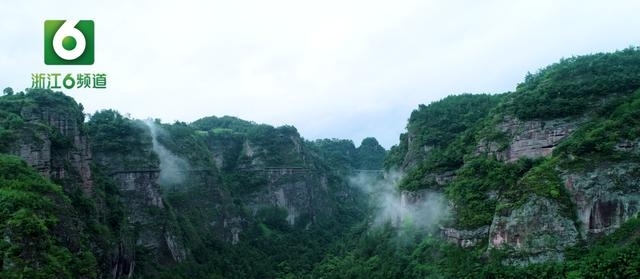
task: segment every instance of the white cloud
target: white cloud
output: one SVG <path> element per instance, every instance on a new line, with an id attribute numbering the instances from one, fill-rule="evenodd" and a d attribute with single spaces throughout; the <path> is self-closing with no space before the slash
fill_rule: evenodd
<path id="1" fill-rule="evenodd" d="M 85 105 L 88 112 L 106 108 L 114 108 L 138 118 L 154 117 L 169 121 L 191 121 L 207 115 L 233 115 L 258 122 L 295 125 L 306 138 L 330 137 L 351 138 L 357 142 L 365 136 L 375 136 L 386 147 L 396 143 L 410 113 L 418 104 L 431 102 L 453 93 L 472 92 L 500 92 L 512 90 L 525 74 L 567 56 L 619 49 L 638 44 L 636 33 L 640 20 L 635 14 L 640 5 L 637 1 L 396 1 L 185 1 L 176 2 L 140 1 L 85 2 L 14 1 L 0 3 L 0 85 L 19 89 L 29 87 L 31 72 L 102 71 L 108 73 L 109 87 L 106 91 L 82 90 L 67 92 Z M 96 23 L 96 63 L 89 67 L 57 67 L 44 65 L 42 58 L 42 21 L 57 18 L 93 19 Z"/>

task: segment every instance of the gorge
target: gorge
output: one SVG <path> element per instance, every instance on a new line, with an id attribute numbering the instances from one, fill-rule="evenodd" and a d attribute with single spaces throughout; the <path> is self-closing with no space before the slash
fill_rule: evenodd
<path id="1" fill-rule="evenodd" d="M 640 276 L 640 223 L 637 218 L 640 203 L 640 49 L 631 47 L 620 51 L 567 58 L 527 76 L 515 91 L 498 94 L 459 94 L 419 107 L 410 114 L 406 131 L 389 151 L 380 146 L 375 138 L 365 138 L 357 148 L 351 140 L 335 139 L 305 140 L 293 126 L 274 127 L 227 116 L 209 116 L 190 123 L 131 119 L 113 110 L 101 110 L 86 117 L 81 104 L 60 92 L 32 89 L 0 96 L 0 230 L 4 234 L 0 242 L 0 278 L 604 278 L 632 278 Z"/>

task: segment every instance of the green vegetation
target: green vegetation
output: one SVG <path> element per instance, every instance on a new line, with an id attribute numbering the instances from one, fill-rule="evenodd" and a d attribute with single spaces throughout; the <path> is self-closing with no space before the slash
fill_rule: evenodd
<path id="1" fill-rule="evenodd" d="M 600 115 L 595 117 L 595 121 L 586 124 L 578 130 L 567 140 L 561 143 L 554 151 L 554 155 L 569 155 L 583 158 L 589 156 L 604 156 L 610 159 L 617 159 L 628 156 L 627 152 L 620 152 L 615 149 L 616 145 L 625 141 L 633 141 L 640 138 L 640 91 L 636 91 L 634 94 L 621 98 L 616 102 L 618 106 L 599 113 Z"/>
<path id="2" fill-rule="evenodd" d="M 464 94 L 451 96 L 427 105 L 420 105 L 418 109 L 413 111 L 407 125 L 407 133 L 400 136 L 400 144 L 391 149 L 385 161 L 385 167 L 389 168 L 402 165 L 407 153 L 416 153 L 411 155 L 417 157 L 412 160 L 418 162 L 423 159 L 438 160 L 439 155 L 453 152 L 446 148 L 461 135 L 473 127 L 487 115 L 491 109 L 495 107 L 501 99 L 502 95 L 473 94 Z M 431 156 L 433 150 L 440 154 Z M 458 161 L 450 163 L 456 165 Z M 456 158 L 448 158 L 455 160 Z"/>
<path id="3" fill-rule="evenodd" d="M 316 153 L 317 153 L 326 160 L 328 164 L 336 167 L 336 169 L 349 170 L 356 167 L 356 149 L 353 142 L 351 140 L 337 139 L 321 139 L 313 141 L 312 148 L 315 148 Z"/>
<path id="4" fill-rule="evenodd" d="M 442 239 L 439 226 L 471 231 L 491 225 L 495 218 L 523 207 L 535 196 L 560 207 L 560 215 L 578 224 L 574 201 L 562 181 L 567 175 L 614 163 L 636 163 L 639 158 L 637 143 L 640 138 L 640 48 L 631 48 L 616 52 L 568 58 L 527 76 L 514 92 L 495 95 L 456 95 L 420 107 L 413 111 L 400 142 L 387 153 L 374 138 L 365 138 L 357 148 L 351 140 L 331 139 L 304 141 L 293 126 L 273 127 L 228 116 L 203 118 L 194 122 L 166 124 L 157 119 L 151 124 L 128 118 L 113 110 L 96 111 L 85 123 L 82 105 L 61 93 L 42 89 L 16 93 L 8 87 L 0 99 L 0 237 L 0 278 L 106 278 L 115 270 L 122 277 L 151 278 L 630 278 L 640 277 L 640 221 L 634 217 L 612 234 L 584 240 L 564 251 L 565 261 L 518 265 L 505 265 L 519 251 L 492 249 L 485 236 L 472 247 L 463 248 Z M 354 170 L 377 170 L 383 168 L 405 171 L 397 190 L 420 191 L 425 189 L 444 195 L 450 203 L 451 214 L 439 224 L 424 228 L 396 228 L 390 223 L 379 225 L 374 210 L 382 207 L 348 182 Z M 577 124 L 578 128 L 556 145 L 551 155 L 540 158 L 504 159 L 515 137 L 528 131 L 512 130 L 499 126 L 515 117 L 522 121 L 543 121 L 557 118 Z M 173 166 L 182 179 L 171 185 L 159 185 L 160 155 L 153 150 L 156 142 L 186 164 Z M 93 162 L 89 170 L 83 169 L 84 151 L 88 140 Z M 617 180 L 616 191 L 637 191 Z M 37 170 L 9 153 L 23 155 Z M 92 181 L 83 180 L 90 171 Z"/>
<path id="5" fill-rule="evenodd" d="M 497 103 L 500 99 L 500 96 L 481 94 L 464 94 L 462 95 L 450 96 L 426 106 L 421 104 L 418 109 L 412 112 L 407 129 L 409 133 L 415 136 L 415 140 L 419 145 L 436 147 L 441 146 L 446 146 L 460 134 L 470 128 L 487 115 L 487 114 Z"/>
<path id="6" fill-rule="evenodd" d="M 386 154 L 386 150 L 381 146 L 375 138 L 369 137 L 362 140 L 361 144 L 355 151 L 355 159 L 356 161 L 354 166 L 356 169 L 375 170 L 382 169 L 384 161 Z"/>
<path id="7" fill-rule="evenodd" d="M 364 138 L 359 147 L 356 148 L 354 144 L 351 140 L 337 139 L 319 139 L 309 143 L 309 148 L 313 150 L 324 161 L 335 170 L 350 171 L 355 169 L 364 170 L 379 170 L 383 169 L 383 163 L 387 152 L 378 142 L 375 138 Z"/>
<path id="8" fill-rule="evenodd" d="M 385 163 L 386 168 L 394 168 L 409 165 L 416 165 L 409 169 L 407 175 L 400 184 L 400 188 L 406 190 L 416 190 L 428 188 L 440 188 L 435 181 L 426 179 L 426 174 L 439 174 L 458 169 L 464 164 L 464 156 L 475 151 L 477 140 L 476 135 L 486 121 L 487 114 L 502 100 L 502 95 L 466 95 L 451 96 L 426 106 L 421 105 L 418 110 L 413 111 L 407 127 L 408 133 L 400 136 L 400 144 L 391 148 Z M 406 142 L 407 137 L 412 138 L 410 147 Z"/>
<path id="9" fill-rule="evenodd" d="M 521 160 L 513 164 L 504 163 L 491 158 L 478 157 L 467 162 L 462 168 L 457 171 L 455 180 L 445 189 L 448 199 L 454 202 L 457 222 L 456 227 L 472 229 L 491 224 L 498 202 L 498 194 L 508 189 L 527 189 L 523 187 L 516 187 L 519 178 L 531 168 L 534 163 L 530 160 Z M 519 197 L 524 197 L 527 195 L 519 195 Z"/>
<path id="10" fill-rule="evenodd" d="M 0 155 L 0 230 L 3 235 L 0 245 L 0 278 L 97 278 L 97 265 L 95 257 L 87 248 L 85 243 L 69 243 L 69 236 L 60 230 L 61 219 L 73 214 L 70 207 L 70 199 L 64 195 L 61 187 L 46 180 L 19 158 L 7 155 Z"/>
<path id="11" fill-rule="evenodd" d="M 566 59 L 528 76 L 515 92 L 495 96 L 496 103 L 486 103 L 485 108 L 467 107 L 467 113 L 447 108 L 456 106 L 455 95 L 415 110 L 407 126 L 407 133 L 400 136 L 400 144 L 392 148 L 385 162 L 385 168 L 405 168 L 406 174 L 398 187 L 414 191 L 424 189 L 443 191 L 454 205 L 454 214 L 451 226 L 462 229 L 473 229 L 490 224 L 496 213 L 521 207 L 533 196 L 543 197 L 560 205 L 561 214 L 577 222 L 575 206 L 560 177 L 562 172 L 581 171 L 613 162 L 636 162 L 638 157 L 636 144 L 640 136 L 638 119 L 640 78 L 640 49 L 630 48 L 615 53 L 590 55 Z M 455 259 L 434 247 L 419 242 L 413 243 L 414 250 L 398 254 L 399 249 L 390 243 L 388 248 L 397 253 L 385 259 L 379 259 L 387 251 L 359 258 L 347 253 L 332 259 L 331 265 L 338 265 L 340 261 L 367 269 L 366 264 L 374 260 L 404 266 L 404 270 L 432 272 L 419 274 L 424 277 L 449 278 L 627 278 L 635 276 L 640 258 L 633 250 L 607 240 L 595 244 L 583 243 L 566 251 L 566 262 L 533 264 L 526 267 L 504 266 L 501 262 L 509 257 L 509 253 L 494 251 L 486 255 L 487 244 L 481 244 L 475 248 L 466 249 L 450 246 L 444 249 L 454 254 L 459 251 Z M 503 151 L 507 153 L 512 136 L 498 129 L 500 123 L 514 116 L 522 120 L 544 120 L 561 118 L 579 123 L 579 128 L 557 146 L 550 157 L 535 160 L 523 159 L 513 162 L 502 162 Z M 418 251 L 428 246 L 429 261 L 421 265 L 411 265 L 410 256 Z M 371 278 L 400 277 L 417 277 L 411 273 L 395 273 L 391 275 L 377 272 Z M 455 179 L 438 183 L 435 177 L 450 175 L 453 171 Z M 635 245 L 636 232 L 626 232 L 630 244 Z M 491 151 L 479 148 L 480 144 L 492 145 Z M 455 124 L 448 126 L 444 118 Z M 435 239 L 429 243 L 443 244 Z M 630 186 L 620 185 L 624 191 Z M 348 277 L 336 274 L 336 278 Z M 466 119 L 460 115 L 473 116 Z M 428 243 L 428 238 L 420 238 Z"/>
<path id="12" fill-rule="evenodd" d="M 636 218 L 630 220 L 614 233 L 599 240 L 591 246 L 578 246 L 567 251 L 565 261 L 559 263 L 553 262 L 541 264 L 532 264 L 525 267 L 504 265 L 500 262 L 504 255 L 494 250 L 488 253 L 484 248 L 476 248 L 464 249 L 431 236 L 419 235 L 409 239 L 400 237 L 392 228 L 387 227 L 373 233 L 363 234 L 353 247 L 327 256 L 315 269 L 312 278 L 634 278 L 640 275 L 640 257 L 638 253 L 640 246 L 640 220 Z"/>
<path id="13" fill-rule="evenodd" d="M 640 48 L 633 47 L 612 53 L 601 53 L 564 59 L 539 71 L 535 74 L 528 74 L 523 83 L 519 84 L 509 103 L 508 111 L 523 119 L 550 119 L 571 116 L 579 116 L 589 110 L 596 109 L 616 97 L 629 94 L 640 87 Z"/>
<path id="14" fill-rule="evenodd" d="M 156 154 L 152 152 L 151 145 L 151 137 L 144 124 L 140 121 L 134 121 L 124 117 L 116 111 L 112 110 L 103 110 L 93 114 L 86 125 L 89 136 L 91 138 L 95 159 L 113 171 L 118 171 L 133 167 L 140 169 L 149 169 L 156 165 L 158 160 Z"/>

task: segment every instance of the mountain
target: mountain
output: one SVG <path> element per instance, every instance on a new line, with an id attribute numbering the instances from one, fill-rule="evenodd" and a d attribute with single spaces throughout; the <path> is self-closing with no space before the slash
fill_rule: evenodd
<path id="1" fill-rule="evenodd" d="M 385 168 L 402 170 L 406 174 L 398 184 L 407 203 L 420 203 L 422 198 L 434 193 L 447 196 L 449 215 L 417 238 L 403 240 L 404 245 L 398 245 L 397 232 L 400 228 L 387 228 L 388 232 L 363 237 L 360 245 L 349 251 L 335 255 L 320 265 L 314 275 L 331 274 L 330 278 L 360 278 L 365 273 L 367 278 L 519 278 L 636 278 L 640 271 L 638 214 L 640 197 L 640 164 L 640 48 L 629 48 L 621 51 L 568 58 L 528 75 L 515 91 L 501 94 L 467 94 L 451 96 L 428 105 L 421 105 L 412 114 L 398 145 L 392 147 L 385 161 Z"/>
<path id="2" fill-rule="evenodd" d="M 3 246 L 3 279 L 24 276 L 31 278 L 123 278 L 129 276 L 151 278 L 191 278 L 214 274 L 227 278 L 270 278 L 293 272 L 291 265 L 303 271 L 319 261 L 331 244 L 365 214 L 359 192 L 348 186 L 343 172 L 348 173 L 361 164 L 344 168 L 333 166 L 321 155 L 327 152 L 321 144 L 302 139 L 295 128 L 290 126 L 277 127 L 245 121 L 232 117 L 207 117 L 191 123 L 162 124 L 158 121 L 129 119 L 112 110 L 97 111 L 85 123 L 82 106 L 61 93 L 44 90 L 30 90 L 0 97 L 1 121 L 3 181 L 5 211 L 2 222 L 6 237 Z M 374 150 L 373 154 L 380 169 L 385 151 L 373 139 L 368 139 L 364 147 Z M 369 154 L 356 148 L 349 160 L 355 163 Z M 34 241 L 46 243 L 25 255 L 24 245 Z M 33 215 L 42 219 L 38 232 L 29 227 Z M 58 273 L 48 272 L 60 266 L 66 267 Z M 33 269 L 36 275 L 18 270 Z"/>
<path id="3" fill-rule="evenodd" d="M 398 144 L 387 151 L 373 138 L 365 138 L 358 147 L 351 140 L 335 139 L 305 140 L 294 127 L 259 124 L 229 116 L 209 116 L 190 123 L 130 119 L 111 109 L 85 116 L 82 105 L 62 93 L 35 89 L 15 93 L 8 88 L 0 99 L 0 239 L 0 278 L 517 278 L 636 278 L 640 272 L 640 222 L 638 218 L 640 195 L 640 48 L 630 48 L 612 53 L 601 53 L 563 59 L 526 77 L 513 93 L 453 95 L 413 110 Z"/>

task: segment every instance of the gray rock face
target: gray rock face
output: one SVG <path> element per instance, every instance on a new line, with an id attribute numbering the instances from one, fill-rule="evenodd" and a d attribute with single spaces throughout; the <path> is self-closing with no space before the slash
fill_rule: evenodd
<path id="1" fill-rule="evenodd" d="M 640 140 L 636 139 L 635 141 L 625 140 L 621 141 L 614 146 L 614 150 L 619 151 L 631 153 L 640 154 Z"/>
<path id="2" fill-rule="evenodd" d="M 30 165 L 36 169 L 44 176 L 57 179 L 74 178 L 81 186 L 85 194 L 92 194 L 92 183 L 90 166 L 91 160 L 91 151 L 86 136 L 81 130 L 82 122 L 75 115 L 64 112 L 55 112 L 45 108 L 24 107 L 21 114 L 26 123 L 23 133 L 12 149 L 12 153 L 21 157 Z M 60 141 L 67 141 L 70 146 L 52 146 L 52 134 L 41 126 L 43 124 L 52 127 L 55 133 L 59 133 Z M 62 158 L 52 158 L 53 153 Z M 65 166 L 65 162 L 69 163 L 70 167 Z"/>
<path id="3" fill-rule="evenodd" d="M 410 169 L 416 166 L 424 159 L 425 155 L 429 153 L 434 147 L 429 145 L 423 145 L 419 146 L 415 144 L 411 144 L 415 141 L 416 136 L 408 132 L 406 140 L 407 141 L 408 151 L 403 159 L 403 162 L 400 168 L 405 171 Z"/>
<path id="4" fill-rule="evenodd" d="M 177 237 L 171 224 L 175 222 L 165 206 L 157 182 L 160 173 L 156 171 L 133 171 L 129 172 L 119 172 L 112 175 L 112 179 L 116 182 L 122 196 L 127 218 L 126 230 L 129 232 L 124 234 L 116 253 L 113 254 L 112 267 L 115 273 L 114 278 L 124 278 L 132 275 L 136 264 L 135 254 L 138 247 L 143 247 L 153 254 L 155 259 L 167 259 L 177 262 L 185 261 L 190 252 Z"/>
<path id="5" fill-rule="evenodd" d="M 122 240 L 113 250 L 111 253 L 113 255 L 111 258 L 111 278 L 132 278 L 135 266 L 135 250 L 131 248 L 135 245 L 132 243 L 126 243 Z"/>
<path id="6" fill-rule="evenodd" d="M 437 185 L 442 186 L 443 186 L 449 183 L 455 179 L 455 172 L 453 171 L 444 171 L 446 172 L 438 173 L 430 173 L 426 174 L 426 179 L 428 179 L 434 181 Z"/>
<path id="7" fill-rule="evenodd" d="M 239 235 L 243 230 L 243 228 L 246 224 L 246 220 L 240 217 L 233 217 L 231 218 L 225 218 L 223 222 L 223 228 L 228 232 L 226 237 L 225 238 L 226 241 L 230 242 L 235 245 L 236 244 L 240 242 L 240 238 Z"/>
<path id="8" fill-rule="evenodd" d="M 515 161 L 521 158 L 536 158 L 550 155 L 556 145 L 563 139 L 570 135 L 579 125 L 584 120 L 573 120 L 561 119 L 545 121 L 532 120 L 528 121 L 523 121 L 516 118 L 507 117 L 495 128 L 506 134 L 509 140 L 507 149 L 500 150 L 500 146 L 496 143 L 482 140 L 477 147 L 476 153 L 487 153 L 494 154 L 498 159 L 509 162 Z"/>
<path id="9" fill-rule="evenodd" d="M 306 215 L 312 222 L 317 214 L 331 214 L 331 207 L 325 205 L 328 193 L 327 188 L 322 186 L 326 183 L 326 178 L 320 177 L 310 172 L 306 173 L 279 172 L 281 173 L 267 173 L 269 182 L 264 189 L 253 194 L 249 206 L 256 213 L 259 209 L 267 207 L 276 207 L 285 209 L 287 213 L 286 221 L 291 225 L 295 225 L 301 215 Z"/>
<path id="10" fill-rule="evenodd" d="M 181 242 L 177 240 L 174 234 L 168 231 L 164 234 L 165 239 L 165 243 L 174 261 L 179 262 L 181 262 L 187 259 L 188 252 L 183 246 Z"/>
<path id="11" fill-rule="evenodd" d="M 50 177 L 51 173 L 51 140 L 46 132 L 35 129 L 29 129 L 30 136 L 22 136 L 13 148 L 12 153 L 20 157 L 41 174 L 46 177 Z M 36 124 L 30 124 L 34 126 Z"/>
<path id="12" fill-rule="evenodd" d="M 531 196 L 527 202 L 518 208 L 503 210 L 494 216 L 489 233 L 489 244 L 488 249 L 498 249 L 517 252 L 513 255 L 523 255 L 525 258 L 513 258 L 516 263 L 534 263 L 552 260 L 563 260 L 563 249 L 576 244 L 579 238 L 579 233 L 573 221 L 563 213 L 559 205 L 554 201 L 538 196 Z"/>
<path id="13" fill-rule="evenodd" d="M 583 236 L 587 238 L 598 235 L 607 234 L 614 231 L 630 218 L 637 215 L 640 210 L 640 168 L 640 164 L 634 163 L 620 163 L 611 165 L 602 165 L 588 171 L 574 172 L 567 171 L 561 175 L 565 186 L 576 206 L 578 218 L 581 223 L 580 230 Z"/>
<path id="14" fill-rule="evenodd" d="M 212 157 L 218 166 L 229 166 L 229 162 L 225 162 L 223 158 L 237 158 L 238 163 L 232 171 L 238 171 L 245 172 L 247 176 L 264 181 L 262 185 L 257 186 L 254 191 L 245 194 L 240 197 L 247 208 L 254 216 L 260 210 L 274 207 L 283 209 L 287 211 L 286 221 L 292 226 L 297 225 L 303 216 L 307 226 L 320 214 L 325 216 L 332 213 L 332 206 L 328 205 L 329 194 L 327 186 L 327 178 L 314 171 L 306 162 L 306 153 L 304 149 L 303 140 L 297 135 L 282 135 L 280 144 L 276 147 L 258 144 L 261 140 L 238 139 L 232 140 L 218 140 L 207 142 Z M 231 215 L 224 219 L 225 236 L 230 233 L 230 237 L 224 237 L 234 244 L 242 240 L 239 234 L 248 223 L 242 217 Z M 272 160 L 274 155 L 281 160 Z M 262 139 L 262 142 L 268 141 L 273 139 Z"/>
<path id="15" fill-rule="evenodd" d="M 128 207 L 132 207 L 131 211 L 137 211 L 143 209 L 134 207 L 148 206 L 152 206 L 160 208 L 163 208 L 162 198 L 159 191 L 159 187 L 156 182 L 160 172 L 146 171 L 140 172 L 122 172 L 115 174 L 112 176 L 116 182 L 124 196 L 131 201 Z"/>
<path id="16" fill-rule="evenodd" d="M 450 228 L 440 227 L 441 235 L 442 238 L 451 243 L 459 246 L 465 248 L 469 247 L 473 247 L 477 245 L 488 237 L 489 233 L 490 226 L 485 226 L 472 230 L 459 230 L 454 228 Z"/>

